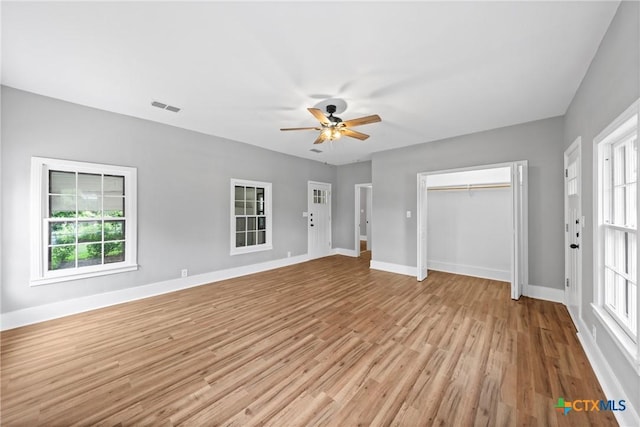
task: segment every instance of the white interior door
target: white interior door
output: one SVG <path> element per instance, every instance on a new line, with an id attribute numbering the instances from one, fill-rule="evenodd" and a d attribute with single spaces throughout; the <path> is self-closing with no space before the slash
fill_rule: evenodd
<path id="1" fill-rule="evenodd" d="M 512 260 L 511 297 L 516 300 L 519 299 L 523 292 L 523 288 L 528 276 L 526 260 L 528 256 L 527 245 L 527 231 L 528 227 L 527 218 L 527 161 L 513 163 L 511 167 L 512 209 L 513 241 Z"/>
<path id="2" fill-rule="evenodd" d="M 372 243 L 371 223 L 372 203 L 372 187 L 365 187 L 366 199 L 366 235 L 367 239 L 366 244 L 366 249 L 371 251 Z"/>
<path id="3" fill-rule="evenodd" d="M 331 251 L 331 184 L 315 182 L 308 182 L 308 189 L 308 254 L 310 258 L 316 258 L 329 255 Z"/>
<path id="4" fill-rule="evenodd" d="M 578 138 L 565 152 L 564 158 L 565 172 L 565 186 L 564 190 L 565 202 L 565 302 L 571 315 L 576 319 L 579 315 L 581 280 L 581 260 L 582 256 L 581 245 L 582 222 L 581 213 L 581 177 L 580 170 L 581 148 L 581 142 Z"/>
<path id="5" fill-rule="evenodd" d="M 427 178 L 425 175 L 419 174 L 417 183 L 418 193 L 417 197 L 418 203 L 417 209 L 418 221 L 418 246 L 417 251 L 418 255 L 417 268 L 417 280 L 422 281 L 428 277 L 427 256 Z"/>

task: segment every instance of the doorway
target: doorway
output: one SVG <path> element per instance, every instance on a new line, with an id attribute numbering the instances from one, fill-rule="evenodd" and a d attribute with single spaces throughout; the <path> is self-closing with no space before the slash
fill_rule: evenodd
<path id="1" fill-rule="evenodd" d="M 363 252 L 370 251 L 367 255 L 371 259 L 372 239 L 372 196 L 373 188 L 371 183 L 355 184 L 355 216 L 354 221 L 355 227 L 354 240 L 355 256 L 360 257 Z"/>
<path id="2" fill-rule="evenodd" d="M 564 153 L 565 182 L 564 189 L 565 233 L 565 303 L 575 323 L 580 316 L 581 282 L 582 253 L 581 246 L 582 229 L 584 226 L 581 214 L 581 139 L 579 136 Z"/>
<path id="3" fill-rule="evenodd" d="M 470 186 L 466 181 L 472 175 L 477 189 L 486 188 L 494 188 L 505 185 L 509 187 L 508 200 L 504 206 L 509 228 L 503 249 L 507 251 L 508 269 L 505 273 L 505 278 L 511 282 L 511 297 L 516 300 L 522 295 L 523 289 L 528 280 L 527 229 L 527 161 L 515 162 L 466 168 L 421 173 L 417 174 L 417 214 L 417 279 L 422 282 L 428 275 L 428 269 L 433 262 L 427 255 L 429 251 L 428 221 L 429 201 L 429 187 L 444 189 L 461 189 L 470 191 Z M 500 171 L 501 177 L 497 182 L 494 176 L 496 171 Z M 464 249 L 464 246 L 458 246 L 455 250 Z M 458 274 L 474 274 L 462 272 Z"/>
<path id="4" fill-rule="evenodd" d="M 331 254 L 331 184 L 318 182 L 308 181 L 308 188 L 308 255 L 311 259 L 327 256 Z"/>

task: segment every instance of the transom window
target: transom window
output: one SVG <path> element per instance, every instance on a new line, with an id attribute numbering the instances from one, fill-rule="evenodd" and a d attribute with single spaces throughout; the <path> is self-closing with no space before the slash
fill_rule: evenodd
<path id="1" fill-rule="evenodd" d="M 135 169 L 33 157 L 32 164 L 34 203 L 34 233 L 32 270 L 32 284 L 39 284 L 122 271 L 136 268 L 135 249 L 135 204 Z"/>
<path id="2" fill-rule="evenodd" d="M 610 131 L 598 144 L 599 178 L 600 191 L 599 201 L 600 231 L 598 236 L 600 264 L 599 281 L 603 299 L 602 303 L 603 307 L 633 341 L 637 341 L 637 221 L 638 217 L 637 204 L 637 169 L 638 165 L 637 140 L 637 116 L 633 115 Z"/>
<path id="3" fill-rule="evenodd" d="M 231 238 L 231 255 L 237 254 L 272 249 L 271 240 L 271 183 L 258 182 L 232 179 L 231 184 L 232 193 L 231 198 L 232 211 Z"/>

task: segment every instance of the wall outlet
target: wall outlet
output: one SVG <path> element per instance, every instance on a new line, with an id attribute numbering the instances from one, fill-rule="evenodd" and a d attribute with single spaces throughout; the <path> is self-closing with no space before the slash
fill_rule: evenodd
<path id="1" fill-rule="evenodd" d="M 181 277 L 184 278 L 188 276 L 188 269 L 182 269 L 181 272 Z"/>
<path id="2" fill-rule="evenodd" d="M 287 257 L 291 257 L 291 253 L 289 250 L 287 253 Z"/>

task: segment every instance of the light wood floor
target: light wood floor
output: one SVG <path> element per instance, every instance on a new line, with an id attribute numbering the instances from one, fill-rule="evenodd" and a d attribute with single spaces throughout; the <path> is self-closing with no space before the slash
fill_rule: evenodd
<path id="1" fill-rule="evenodd" d="M 434 272 L 421 284 L 413 278 L 369 269 L 367 260 L 336 256 L 3 332 L 1 338 L 1 425 L 26 425 L 235 425 L 329 425 L 333 426 L 386 425 L 514 426 L 519 425 L 559 426 L 616 425 L 611 412 L 561 414 L 553 408 L 558 399 L 600 399 L 605 397 L 576 338 L 568 313 L 562 305 L 525 298 L 511 302 L 507 283 Z"/>

